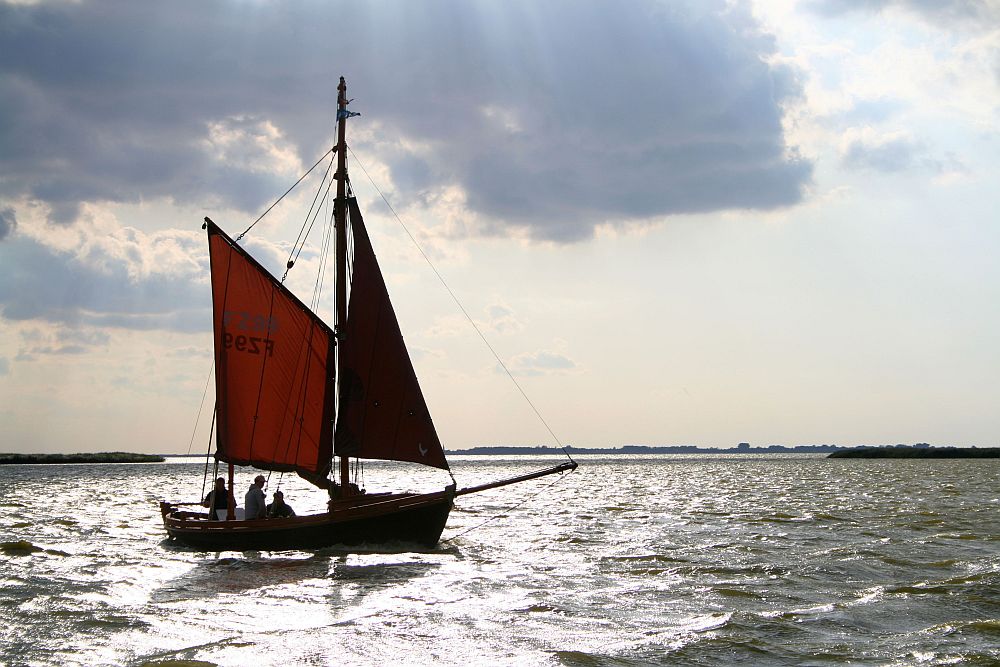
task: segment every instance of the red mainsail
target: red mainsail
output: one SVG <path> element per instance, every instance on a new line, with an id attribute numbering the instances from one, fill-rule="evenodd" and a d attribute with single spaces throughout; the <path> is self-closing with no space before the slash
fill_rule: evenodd
<path id="1" fill-rule="evenodd" d="M 334 449 L 339 456 L 412 462 L 448 470 L 448 465 L 420 388 L 355 198 L 349 198 L 349 210 L 353 244 L 353 267 L 347 321 L 340 333 L 340 396 Z"/>
<path id="2" fill-rule="evenodd" d="M 271 470 L 293 471 L 321 486 L 331 467 L 334 412 L 334 336 L 330 328 L 245 251 L 213 223 L 207 222 L 212 281 L 218 420 L 217 458 L 225 462 Z"/>

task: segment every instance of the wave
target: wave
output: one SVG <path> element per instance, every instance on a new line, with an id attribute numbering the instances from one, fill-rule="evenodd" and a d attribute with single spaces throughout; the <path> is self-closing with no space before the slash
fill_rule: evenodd
<path id="1" fill-rule="evenodd" d="M 970 621 L 957 621 L 942 623 L 929 627 L 922 631 L 924 634 L 939 634 L 948 635 L 957 633 L 962 634 L 974 633 L 975 634 L 983 634 L 991 636 L 1000 636 L 1000 619 L 979 619 Z"/>
<path id="2" fill-rule="evenodd" d="M 661 554 L 644 554 L 640 555 L 620 556 L 611 556 L 603 558 L 602 560 L 613 562 L 635 563 L 633 562 L 645 563 L 649 562 L 656 563 L 666 563 L 689 562 L 687 559 L 674 557 Z"/>
<path id="3" fill-rule="evenodd" d="M 175 660 L 170 659 L 166 660 L 156 660 L 141 663 L 139 667 L 218 667 L 217 663 L 198 660 L 183 660 L 185 659 Z"/>
<path id="4" fill-rule="evenodd" d="M 727 587 L 715 587 L 711 590 L 716 593 L 725 597 L 760 599 L 761 595 L 755 592 L 748 590 L 739 588 Z"/>
<path id="5" fill-rule="evenodd" d="M 0 543 L 0 552 L 10 556 L 25 556 L 37 553 L 43 553 L 58 556 L 70 556 L 67 552 L 55 549 L 51 549 L 37 546 L 30 542 L 25 540 L 19 540 Z"/>
<path id="6" fill-rule="evenodd" d="M 949 586 L 943 585 L 913 584 L 886 588 L 885 592 L 889 594 L 906 595 L 935 595 L 948 594 L 953 592 L 953 588 Z"/>

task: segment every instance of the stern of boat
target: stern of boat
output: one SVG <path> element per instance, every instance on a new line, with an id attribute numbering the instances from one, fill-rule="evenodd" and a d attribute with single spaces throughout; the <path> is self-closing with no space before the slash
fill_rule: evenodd
<path id="1" fill-rule="evenodd" d="M 177 509 L 177 506 L 168 502 L 164 501 L 160 501 L 159 506 L 160 504 L 161 515 L 164 521 L 169 514 Z"/>

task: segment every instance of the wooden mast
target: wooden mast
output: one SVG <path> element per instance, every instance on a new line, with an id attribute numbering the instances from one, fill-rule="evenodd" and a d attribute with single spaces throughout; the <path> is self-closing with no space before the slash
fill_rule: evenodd
<path id="1" fill-rule="evenodd" d="M 338 87 L 338 104 L 337 108 L 338 130 L 338 141 L 337 146 L 338 164 L 335 176 L 337 180 L 337 194 L 335 203 L 336 255 L 336 279 L 335 294 L 336 324 L 335 331 L 339 340 L 346 322 L 347 312 L 347 251 L 346 242 L 347 204 L 346 189 L 347 175 L 346 144 L 346 122 L 348 115 L 347 107 L 348 103 L 345 78 L 341 75 Z M 340 477 L 341 495 L 346 496 L 350 489 L 350 474 L 349 457 L 341 454 L 340 463 Z M 338 350 L 338 362 L 341 355 Z M 339 363 L 337 371 L 339 376 Z"/>

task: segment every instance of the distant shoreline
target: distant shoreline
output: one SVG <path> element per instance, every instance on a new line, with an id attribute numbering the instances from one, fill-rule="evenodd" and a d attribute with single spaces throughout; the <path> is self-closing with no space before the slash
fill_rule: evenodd
<path id="1" fill-rule="evenodd" d="M 157 455 L 121 452 L 103 452 L 86 454 L 82 453 L 74 454 L 30 454 L 0 453 L 0 465 L 7 464 L 70 464 L 93 463 L 156 463 L 166 461 L 163 456 Z"/>
<path id="2" fill-rule="evenodd" d="M 773 445 L 754 447 L 744 442 L 735 448 L 701 447 L 691 445 L 667 446 L 626 445 L 621 447 L 599 448 L 565 447 L 571 455 L 628 456 L 645 455 L 690 455 L 709 454 L 732 455 L 787 454 L 827 454 L 829 458 L 1000 458 L 1000 447 L 975 447 L 934 446 L 923 443 L 916 444 L 839 446 L 835 445 L 803 445 L 795 446 Z M 204 458 L 206 454 L 143 454 L 123 452 L 56 454 L 26 454 L 0 453 L 0 464 L 153 463 L 164 462 L 167 458 Z M 462 450 L 447 450 L 448 455 L 501 456 L 563 456 L 563 448 L 547 446 L 479 446 Z"/>
<path id="3" fill-rule="evenodd" d="M 779 445 L 771 445 L 766 447 L 724 448 L 689 446 L 658 446 L 626 445 L 621 447 L 603 448 L 588 448 L 567 446 L 565 450 L 575 455 L 635 455 L 658 454 L 762 454 L 785 453 L 827 453 L 849 448 L 832 445 L 809 445 L 790 447 Z M 520 455 L 542 455 L 563 456 L 563 448 L 543 445 L 535 446 L 479 446 L 466 449 L 445 449 L 447 455 L 478 455 L 497 456 Z M 197 454 L 165 454 L 164 456 L 175 458 L 205 458 L 204 452 Z"/>
<path id="4" fill-rule="evenodd" d="M 701 447 L 691 445 L 663 446 L 628 445 L 610 448 L 584 448 L 567 446 L 565 450 L 576 455 L 594 454 L 603 455 L 695 454 L 723 454 L 727 455 L 760 454 L 809 454 L 824 453 L 832 457 L 839 458 L 850 452 L 885 452 L 884 458 L 950 458 L 971 456 L 990 458 L 997 455 L 985 452 L 1000 451 L 1000 448 L 934 446 L 924 443 L 912 445 L 899 444 L 893 445 L 863 445 L 843 446 L 826 444 L 789 446 L 781 445 L 751 446 L 747 443 L 740 443 L 736 448 Z M 448 450 L 448 454 L 463 455 L 563 455 L 560 447 L 538 446 L 480 446 L 462 450 Z M 945 452 L 941 454 L 920 454 L 920 452 Z M 875 457 L 869 453 L 860 457 Z"/>
<path id="5" fill-rule="evenodd" d="M 691 445 L 667 446 L 626 445 L 621 447 L 599 448 L 588 448 L 567 446 L 565 450 L 573 454 L 624 455 L 664 454 L 750 454 L 773 453 L 829 453 L 843 448 L 833 445 L 810 445 L 790 447 L 779 445 L 773 445 L 765 447 L 738 447 L 734 448 L 700 447 Z M 449 455 L 562 455 L 562 448 L 546 446 L 501 446 L 479 446 L 462 450 L 446 450 Z"/>
<path id="6" fill-rule="evenodd" d="M 942 459 L 965 458 L 1000 458 L 1000 448 L 979 448 L 975 447 L 967 448 L 945 447 L 910 448 L 886 447 L 860 447 L 831 453 L 827 458 L 870 459 Z"/>

